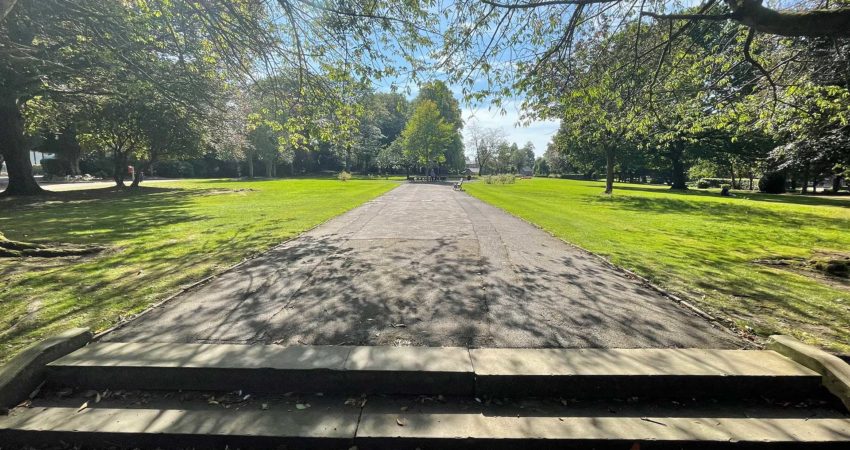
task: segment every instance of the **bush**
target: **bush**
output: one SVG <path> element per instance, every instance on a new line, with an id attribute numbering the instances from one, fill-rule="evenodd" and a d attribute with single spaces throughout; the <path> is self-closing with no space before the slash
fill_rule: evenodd
<path id="1" fill-rule="evenodd" d="M 515 184 L 516 176 L 512 174 L 500 174 L 498 175 L 489 175 L 485 177 L 485 184 Z"/>
<path id="2" fill-rule="evenodd" d="M 347 181 L 351 179 L 352 177 L 351 173 L 348 172 L 343 170 L 344 171 L 339 172 L 338 176 L 336 177 L 341 181 Z"/>
<path id="3" fill-rule="evenodd" d="M 68 165 L 64 160 L 53 158 L 46 158 L 41 160 L 41 165 L 43 172 L 46 177 L 55 177 L 59 178 L 64 177 L 69 174 L 69 170 Z"/>
<path id="4" fill-rule="evenodd" d="M 113 171 L 113 161 L 109 158 L 88 158 L 80 161 L 80 169 L 83 174 L 89 174 L 99 178 L 106 178 L 110 177 Z"/>
<path id="5" fill-rule="evenodd" d="M 169 178 L 186 178 L 194 176 L 194 167 L 189 161 L 162 161 L 155 164 L 155 172 L 157 176 Z"/>
<path id="6" fill-rule="evenodd" d="M 786 178 L 784 173 L 778 172 L 770 172 L 761 177 L 758 183 L 759 191 L 765 193 L 778 194 L 786 192 Z"/>
<path id="7" fill-rule="evenodd" d="M 711 187 L 709 182 L 707 180 L 701 179 L 696 183 L 696 187 L 702 189 L 706 189 L 710 187 Z"/>

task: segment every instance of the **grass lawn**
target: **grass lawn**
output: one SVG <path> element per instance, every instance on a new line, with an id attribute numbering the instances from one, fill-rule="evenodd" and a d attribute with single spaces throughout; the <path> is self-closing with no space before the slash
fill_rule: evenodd
<path id="1" fill-rule="evenodd" d="M 296 179 L 292 180 L 246 181 L 199 180 L 151 184 L 138 190 L 95 189 L 58 193 L 42 199 L 0 199 L 0 231 L 13 240 L 107 245 L 110 250 L 93 257 L 61 258 L 0 258 L 0 362 L 5 361 L 27 344 L 68 328 L 81 326 L 99 330 L 107 328 L 124 316 L 137 312 L 177 291 L 183 286 L 220 271 L 250 255 L 266 250 L 286 239 L 392 189 L 398 183 L 379 179 L 342 182 L 335 179 Z"/>
<path id="2" fill-rule="evenodd" d="M 563 239 L 608 258 L 615 264 L 632 270 L 716 315 L 733 321 L 740 327 L 752 327 L 758 335 L 785 333 L 835 352 L 850 353 L 850 283 L 810 272 L 756 263 L 759 259 L 808 258 L 819 251 L 850 253 L 850 199 L 738 193 L 736 198 L 725 198 L 708 191 L 673 192 L 662 186 L 615 184 L 614 196 L 602 196 L 603 183 L 539 178 L 519 181 L 512 185 L 490 185 L 480 182 L 464 185 L 470 194 L 536 224 Z"/>

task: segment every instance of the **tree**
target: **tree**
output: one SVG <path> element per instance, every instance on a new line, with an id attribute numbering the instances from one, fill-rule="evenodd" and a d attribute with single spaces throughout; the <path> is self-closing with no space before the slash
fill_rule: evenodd
<path id="1" fill-rule="evenodd" d="M 550 173 L 550 169 L 546 157 L 537 157 L 535 160 L 533 172 L 535 176 L 548 176 Z"/>
<path id="2" fill-rule="evenodd" d="M 512 165 L 518 173 L 524 169 L 532 170 L 535 164 L 534 144 L 528 141 L 522 148 L 517 149 L 512 157 Z"/>
<path id="3" fill-rule="evenodd" d="M 426 83 L 420 87 L 418 95 L 411 103 L 411 110 L 415 111 L 418 106 L 425 102 L 433 102 L 437 109 L 440 116 L 446 124 L 450 125 L 454 132 L 446 146 L 443 161 L 451 171 L 461 171 L 465 166 L 463 140 L 460 131 L 463 126 L 462 114 L 459 103 L 443 81 L 436 80 Z"/>
<path id="4" fill-rule="evenodd" d="M 130 90 L 134 84 L 146 83 L 169 100 L 191 108 L 204 109 L 211 99 L 199 103 L 192 84 L 214 78 L 221 67 L 246 63 L 250 48 L 229 48 L 227 55 L 217 52 L 222 37 L 233 37 L 244 24 L 251 23 L 255 31 L 264 27 L 260 24 L 261 8 L 252 7 L 248 0 L 237 0 L 229 10 L 237 11 L 241 19 L 238 23 L 219 8 L 213 12 L 218 15 L 214 39 L 200 16 L 214 11 L 199 12 L 199 3 L 146 0 L 135 2 L 119 2 L 102 0 L 55 1 L 19 0 L 8 3 L 0 23 L 0 150 L 7 162 L 10 180 L 5 195 L 37 194 L 41 191 L 33 177 L 24 134 L 25 128 L 23 112 L 31 101 L 44 98 L 57 103 L 76 103 L 85 97 L 119 97 Z"/>
<path id="5" fill-rule="evenodd" d="M 502 130 L 493 128 L 489 129 L 481 127 L 476 121 L 466 126 L 467 134 L 467 147 L 470 151 L 471 157 L 479 167 L 479 173 L 483 175 L 493 169 L 494 163 L 499 145 L 504 141 L 504 136 Z"/>
<path id="6" fill-rule="evenodd" d="M 436 104 L 429 100 L 419 101 L 402 134 L 402 146 L 405 156 L 415 161 L 421 166 L 433 167 L 446 161 L 446 149 L 452 142 L 453 137 L 456 132 L 451 124 L 445 122 L 441 116 Z"/>
<path id="7" fill-rule="evenodd" d="M 545 160 L 550 173 L 563 174 L 570 172 L 571 169 L 568 161 L 565 155 L 568 153 L 568 150 L 559 150 L 555 140 L 552 140 L 548 145 L 543 157 Z"/>
<path id="8" fill-rule="evenodd" d="M 410 105 L 406 98 L 402 95 L 397 93 L 383 93 L 379 92 L 372 95 L 369 101 L 375 124 L 380 130 L 381 135 L 380 144 L 382 148 L 387 146 L 398 138 L 401 134 L 407 121 L 409 114 Z"/>
<path id="9" fill-rule="evenodd" d="M 429 82 L 421 86 L 418 94 L 411 104 L 411 108 L 415 110 L 423 101 L 432 101 L 436 106 L 440 115 L 446 123 L 450 125 L 456 130 L 460 130 L 463 126 L 463 122 L 459 102 L 455 98 L 444 82 L 438 80 Z"/>

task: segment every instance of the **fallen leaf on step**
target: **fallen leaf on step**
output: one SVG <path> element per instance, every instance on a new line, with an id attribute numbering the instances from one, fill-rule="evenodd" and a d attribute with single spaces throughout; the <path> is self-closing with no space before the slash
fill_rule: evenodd
<path id="1" fill-rule="evenodd" d="M 644 421 L 648 422 L 653 423 L 664 426 L 668 426 L 667 425 L 661 422 L 644 417 L 641 417 L 641 420 Z"/>
<path id="2" fill-rule="evenodd" d="M 42 388 L 46 382 L 47 381 L 42 381 L 30 394 L 28 398 L 31 399 L 35 398 L 39 393 Z"/>
<path id="3" fill-rule="evenodd" d="M 311 405 L 309 403 L 301 404 L 303 403 L 300 403 L 296 404 L 296 409 L 300 410 L 304 410 L 310 408 Z"/>
<path id="4" fill-rule="evenodd" d="M 405 420 L 401 418 L 397 418 L 396 421 L 399 426 L 404 426 L 406 425 L 406 421 Z"/>
<path id="5" fill-rule="evenodd" d="M 348 398 L 344 403 L 344 405 L 349 406 L 354 406 L 357 404 L 357 400 L 354 398 Z"/>
<path id="6" fill-rule="evenodd" d="M 402 411 L 403 411 L 403 412 L 408 410 L 408 407 L 407 406 L 403 406 L 399 409 Z"/>
<path id="7" fill-rule="evenodd" d="M 86 401 L 78 408 L 76 412 L 80 412 L 84 410 L 88 407 L 88 402 Z"/>
<path id="8" fill-rule="evenodd" d="M 95 403 L 99 403 L 100 402 L 102 398 L 100 393 L 97 393 L 95 396 Z"/>
<path id="9" fill-rule="evenodd" d="M 397 323 L 399 324 L 392 324 L 391 326 L 395 328 L 401 328 L 406 327 L 406 324 L 402 323 Z"/>
<path id="10" fill-rule="evenodd" d="M 268 405 L 267 403 L 263 403 L 261 406 L 261 409 L 264 410 L 268 410 Z"/>

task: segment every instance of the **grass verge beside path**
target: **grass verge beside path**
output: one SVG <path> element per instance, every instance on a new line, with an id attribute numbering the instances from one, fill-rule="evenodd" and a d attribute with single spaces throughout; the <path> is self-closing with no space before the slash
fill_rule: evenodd
<path id="1" fill-rule="evenodd" d="M 809 258 L 818 252 L 850 253 L 850 199 L 843 199 L 748 193 L 729 199 L 707 191 L 675 192 L 661 186 L 617 184 L 611 197 L 602 195 L 603 183 L 539 178 L 508 185 L 473 183 L 463 185 L 470 194 L 535 224 L 565 240 L 610 259 L 613 263 L 647 277 L 654 283 L 689 300 L 717 316 L 732 320 L 741 328 L 750 327 L 761 336 L 777 333 L 788 334 L 835 352 L 850 353 L 850 283 L 809 272 L 757 263 L 756 259 Z"/>
<path id="2" fill-rule="evenodd" d="M 177 291 L 184 286 L 220 271 L 251 255 L 261 252 L 322 222 L 392 189 L 398 183 L 382 180 L 294 179 L 259 181 L 198 180 L 170 183 L 158 183 L 136 190 L 95 189 L 58 193 L 39 199 L 0 199 L 0 230 L 10 239 L 34 242 L 52 242 L 106 245 L 110 250 L 92 257 L 60 258 L 0 258 L 0 363 L 7 360 L 25 345 L 68 328 L 80 326 L 101 330 L 109 327 L 122 317 L 135 313 Z"/>

